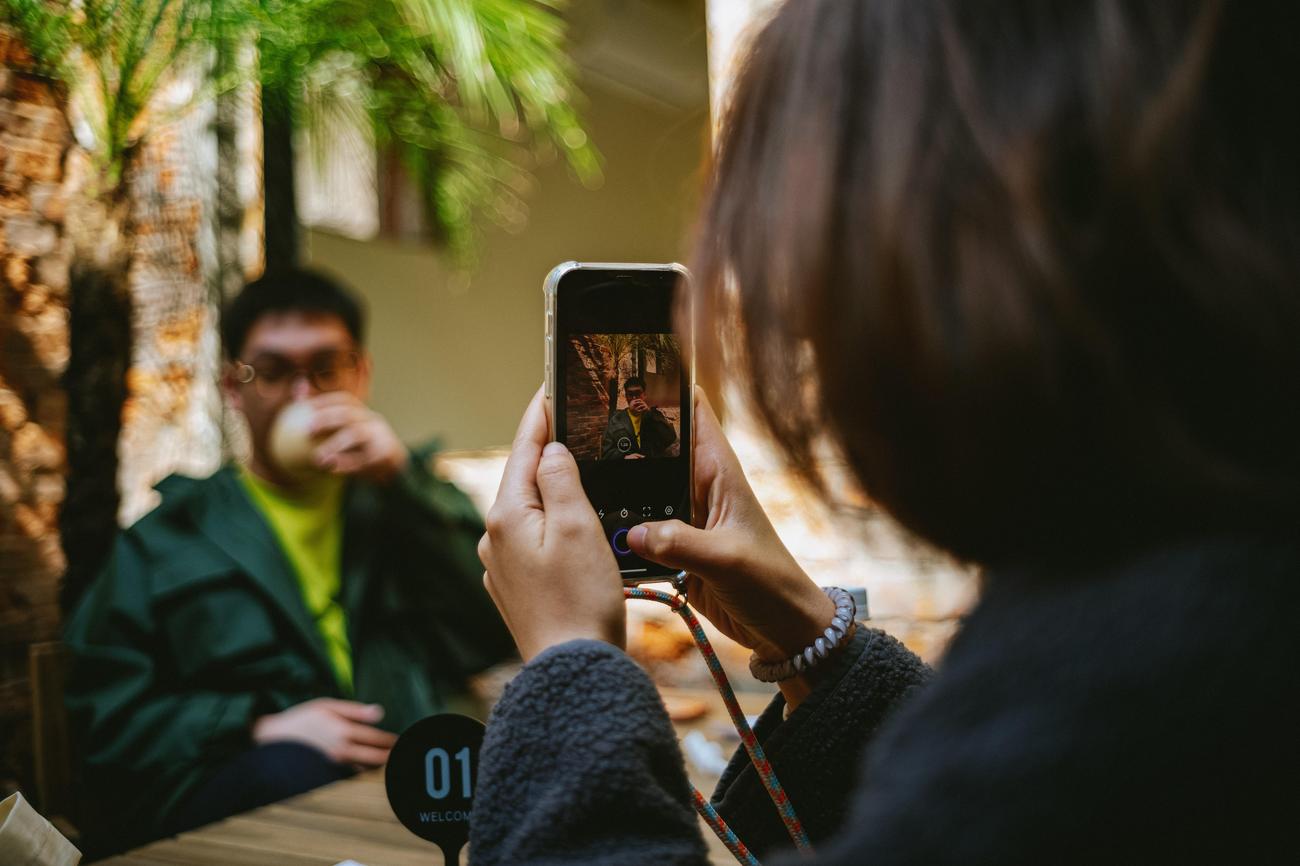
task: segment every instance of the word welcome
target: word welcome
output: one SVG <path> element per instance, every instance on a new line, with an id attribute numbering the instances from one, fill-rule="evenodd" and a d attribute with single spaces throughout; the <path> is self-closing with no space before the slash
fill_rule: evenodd
<path id="1" fill-rule="evenodd" d="M 434 811 L 430 812 L 418 812 L 417 815 L 420 822 L 425 823 L 464 822 L 470 820 L 471 811 L 450 810 L 441 812 Z"/>

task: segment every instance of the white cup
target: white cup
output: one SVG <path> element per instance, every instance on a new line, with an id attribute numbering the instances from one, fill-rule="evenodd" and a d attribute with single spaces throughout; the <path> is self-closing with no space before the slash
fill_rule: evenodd
<path id="1" fill-rule="evenodd" d="M 323 438 L 311 435 L 311 427 L 315 414 L 315 409 L 312 403 L 306 400 L 296 400 L 285 406 L 278 414 L 272 426 L 269 437 L 270 457 L 279 469 L 293 480 L 306 481 L 324 474 L 324 470 L 316 464 L 314 454 Z"/>

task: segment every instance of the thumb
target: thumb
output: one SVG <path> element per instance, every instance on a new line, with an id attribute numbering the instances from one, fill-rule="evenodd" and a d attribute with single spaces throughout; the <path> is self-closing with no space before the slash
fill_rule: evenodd
<path id="1" fill-rule="evenodd" d="M 550 442 L 545 446 L 537 468 L 536 481 L 542 500 L 543 509 L 549 514 L 553 511 L 561 512 L 588 503 L 588 499 L 584 491 L 576 462 L 566 447 L 558 442 Z"/>
<path id="2" fill-rule="evenodd" d="M 665 566 L 707 576 L 731 569 L 737 560 L 731 548 L 718 531 L 707 531 L 692 527 L 679 520 L 637 524 L 628 532 L 627 541 L 632 550 L 642 557 Z"/>

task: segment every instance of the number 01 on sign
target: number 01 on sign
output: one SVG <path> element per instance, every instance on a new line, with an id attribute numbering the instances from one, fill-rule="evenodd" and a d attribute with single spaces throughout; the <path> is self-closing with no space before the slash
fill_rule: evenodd
<path id="1" fill-rule="evenodd" d="M 447 864 L 458 864 L 460 852 L 468 839 L 477 766 L 485 729 L 483 723 L 465 715 L 441 714 L 422 719 L 403 732 L 391 751 L 385 774 L 386 791 L 390 805 L 399 821 L 414 834 L 438 845 Z"/>

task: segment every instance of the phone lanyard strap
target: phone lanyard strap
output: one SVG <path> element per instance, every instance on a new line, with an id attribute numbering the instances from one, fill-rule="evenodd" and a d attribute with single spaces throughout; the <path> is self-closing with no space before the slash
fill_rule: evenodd
<path id="1" fill-rule="evenodd" d="M 698 789 L 692 786 L 693 803 L 696 811 L 738 861 L 746 866 L 762 866 L 759 862 L 711 804 Z"/>
<path id="2" fill-rule="evenodd" d="M 721 664 L 698 619 L 681 595 L 639 587 L 624 588 L 625 598 L 654 601 L 667 605 L 679 615 L 688 627 L 716 685 L 750 759 L 796 847 L 805 852 L 811 852 L 811 845 L 805 830 L 744 714 Z M 694 793 L 696 810 L 740 862 L 752 866 L 757 866 L 758 862 L 697 789 Z"/>

